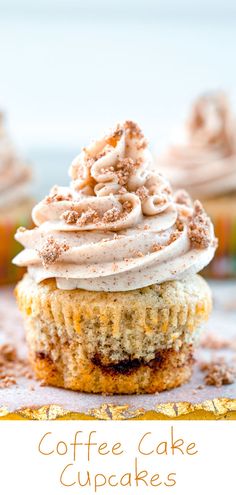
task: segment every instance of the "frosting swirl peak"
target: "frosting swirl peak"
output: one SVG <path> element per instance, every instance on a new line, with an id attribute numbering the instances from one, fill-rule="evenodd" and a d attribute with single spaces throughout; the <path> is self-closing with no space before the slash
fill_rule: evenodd
<path id="1" fill-rule="evenodd" d="M 32 216 L 37 228 L 30 231 L 20 230 L 15 237 L 26 249 L 13 260 L 16 264 L 27 266 L 30 273 L 39 282 L 47 278 L 56 277 L 58 287 L 66 289 L 80 288 L 103 291 L 124 291 L 142 287 L 195 273 L 205 266 L 214 255 L 215 245 L 213 226 L 199 203 L 193 205 L 189 197 L 183 191 L 174 196 L 168 182 L 163 176 L 153 169 L 152 157 L 143 134 L 137 125 L 130 121 L 126 121 L 86 148 L 75 158 L 70 167 L 71 184 L 69 188 L 55 186 L 47 197 L 34 208 Z"/>

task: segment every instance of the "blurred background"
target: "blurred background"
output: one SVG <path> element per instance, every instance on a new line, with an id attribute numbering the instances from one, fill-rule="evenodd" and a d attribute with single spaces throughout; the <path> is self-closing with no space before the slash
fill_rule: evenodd
<path id="1" fill-rule="evenodd" d="M 66 185 L 68 165 L 75 154 L 94 137 L 118 120 L 133 119 L 138 121 L 156 149 L 161 149 L 167 140 L 170 129 L 183 122 L 193 99 L 202 91 L 222 88 L 228 92 L 234 104 L 236 103 L 236 73 L 234 52 L 236 44 L 236 0 L 43 0 L 0 0 L 0 107 L 6 112 L 8 128 L 19 149 L 35 166 L 35 191 L 38 197 L 44 195 L 54 182 Z"/>

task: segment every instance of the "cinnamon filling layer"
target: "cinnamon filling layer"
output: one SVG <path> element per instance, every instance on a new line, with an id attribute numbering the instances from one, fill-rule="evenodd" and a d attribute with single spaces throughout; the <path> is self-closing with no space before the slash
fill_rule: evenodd
<path id="1" fill-rule="evenodd" d="M 179 368 L 186 365 L 186 364 L 191 365 L 194 361 L 192 349 L 192 346 L 183 346 L 183 350 L 178 352 L 173 349 L 160 350 L 156 354 L 154 359 L 148 362 L 143 359 L 127 359 L 117 362 L 119 363 L 104 365 L 97 353 L 91 361 L 94 365 L 99 367 L 105 373 L 117 375 L 120 374 L 125 375 L 130 374 L 135 371 L 142 366 L 145 366 L 157 371 L 157 370 L 161 370 L 169 366 L 169 365 L 173 366 L 173 357 L 175 360 L 175 368 Z M 184 353 L 184 361 L 182 358 Z"/>

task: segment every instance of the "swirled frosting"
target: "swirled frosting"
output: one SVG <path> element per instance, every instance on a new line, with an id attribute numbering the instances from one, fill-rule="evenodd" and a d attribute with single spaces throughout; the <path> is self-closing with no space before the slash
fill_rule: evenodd
<path id="1" fill-rule="evenodd" d="M 37 227 L 32 230 L 19 229 L 15 238 L 26 248 L 13 260 L 17 265 L 27 266 L 30 274 L 38 282 L 55 276 L 58 288 L 69 289 L 79 288 L 98 291 L 125 291 L 143 287 L 168 280 L 181 278 L 195 273 L 208 264 L 214 254 L 216 244 L 212 225 L 199 202 L 193 204 L 187 194 L 182 191 L 174 196 L 167 180 L 157 172 L 153 172 L 152 157 L 147 147 L 147 143 L 139 127 L 132 122 L 127 121 L 87 147 L 75 159 L 70 168 L 71 183 L 69 188 L 55 186 L 44 200 L 34 207 L 32 217 Z"/>
<path id="2" fill-rule="evenodd" d="M 29 167 L 22 162 L 22 161 L 17 155 L 3 125 L 3 115 L 0 113 L 0 207 L 5 209 L 14 205 L 22 200 L 26 195 L 28 191 L 27 189 L 31 176 Z"/>
<path id="3" fill-rule="evenodd" d="M 229 103 L 225 94 L 220 92 L 201 96 L 195 103 L 186 127 L 183 143 L 171 146 L 167 153 L 156 161 L 159 167 L 171 181 L 174 188 L 178 189 L 180 187 L 186 188 L 193 197 L 204 198 L 209 198 L 222 194 L 229 193 L 236 190 L 236 122 L 232 115 Z"/>

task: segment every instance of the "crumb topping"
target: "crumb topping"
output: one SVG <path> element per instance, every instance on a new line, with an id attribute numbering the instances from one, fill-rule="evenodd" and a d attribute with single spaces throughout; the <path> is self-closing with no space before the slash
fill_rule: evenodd
<path id="1" fill-rule="evenodd" d="M 81 216 L 79 217 L 77 221 L 77 225 L 81 226 L 81 227 L 91 223 L 97 223 L 99 220 L 99 216 L 96 210 L 92 209 L 93 208 L 88 208 L 88 210 L 83 212 Z"/>
<path id="2" fill-rule="evenodd" d="M 180 217 L 182 216 L 178 216 L 177 221 L 176 219 L 176 224 L 175 224 L 178 231 L 181 232 L 184 230 L 184 223 L 182 218 Z"/>
<path id="3" fill-rule="evenodd" d="M 131 139 L 140 139 L 144 138 L 144 135 L 142 131 L 138 125 L 134 122 L 130 120 L 127 120 L 124 125 L 125 128 Z"/>
<path id="4" fill-rule="evenodd" d="M 105 222 L 114 222 L 120 219 L 121 213 L 119 208 L 117 207 L 113 207 L 105 212 L 102 220 Z"/>
<path id="5" fill-rule="evenodd" d="M 56 241 L 53 237 L 49 237 L 45 243 L 42 247 L 38 252 L 39 256 L 42 261 L 44 267 L 46 268 L 51 264 L 55 263 L 60 257 L 61 255 L 69 249 L 69 246 L 65 243 L 60 243 Z"/>
<path id="6" fill-rule="evenodd" d="M 152 253 L 157 252 L 163 249 L 163 246 L 156 243 L 154 243 L 151 248 L 151 251 Z"/>
<path id="7" fill-rule="evenodd" d="M 71 201 L 73 198 L 72 194 L 69 192 L 66 194 L 59 193 L 58 190 L 57 185 L 56 187 L 52 189 L 51 193 L 44 199 L 44 202 L 48 204 L 55 202 L 66 201 Z"/>
<path id="8" fill-rule="evenodd" d="M 180 232 L 177 231 L 173 232 L 170 236 L 169 241 L 168 239 L 167 245 L 169 245 L 176 241 L 180 236 L 181 235 Z"/>
<path id="9" fill-rule="evenodd" d="M 141 199 L 139 200 L 143 201 L 149 196 L 149 192 L 147 188 L 144 186 L 139 187 L 136 191 L 136 195 Z"/>
<path id="10" fill-rule="evenodd" d="M 121 186 L 125 186 L 126 185 L 128 181 L 130 176 L 136 167 L 137 167 L 138 163 L 135 163 L 133 159 L 131 158 L 124 158 L 117 163 L 117 169 L 115 172 L 115 174 L 118 180 L 118 182 Z"/>
<path id="11" fill-rule="evenodd" d="M 194 209 L 192 218 L 189 224 L 189 237 L 193 248 L 204 249 L 208 247 L 211 243 L 210 228 L 209 230 L 210 225 L 210 221 L 201 204 L 198 200 L 194 202 Z"/>
<path id="12" fill-rule="evenodd" d="M 76 224 L 79 218 L 79 215 L 77 211 L 73 210 L 68 210 L 62 214 L 62 219 L 68 224 Z"/>
<path id="13" fill-rule="evenodd" d="M 116 129 L 111 137 L 107 138 L 106 143 L 107 141 L 107 144 L 113 147 L 114 147 L 118 144 L 117 143 L 121 137 L 123 133 L 123 131 L 119 124 L 118 124 Z"/>
<path id="14" fill-rule="evenodd" d="M 134 250 L 133 253 L 134 256 L 137 257 L 144 257 L 144 254 L 140 251 L 138 251 Z"/>

